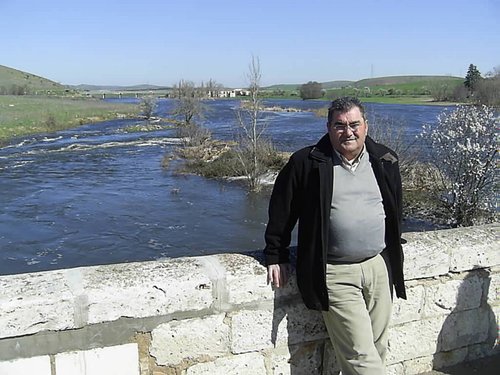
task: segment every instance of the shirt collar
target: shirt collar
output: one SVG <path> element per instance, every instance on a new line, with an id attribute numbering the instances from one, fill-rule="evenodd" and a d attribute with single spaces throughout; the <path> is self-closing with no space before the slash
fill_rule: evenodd
<path id="1" fill-rule="evenodd" d="M 348 170 L 353 171 L 359 166 L 360 162 L 366 153 L 366 148 L 364 144 L 363 147 L 361 151 L 358 155 L 357 157 L 350 161 L 341 154 L 335 149 L 333 149 L 335 154 L 338 158 L 340 160 L 341 164 L 344 168 Z"/>

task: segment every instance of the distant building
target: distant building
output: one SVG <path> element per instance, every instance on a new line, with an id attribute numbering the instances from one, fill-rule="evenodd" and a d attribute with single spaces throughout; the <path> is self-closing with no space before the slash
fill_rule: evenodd
<path id="1" fill-rule="evenodd" d="M 241 89 L 237 88 L 239 89 L 224 89 L 219 91 L 218 93 L 218 97 L 223 98 L 231 98 L 239 96 L 249 96 L 250 94 L 250 90 L 246 89 Z"/>

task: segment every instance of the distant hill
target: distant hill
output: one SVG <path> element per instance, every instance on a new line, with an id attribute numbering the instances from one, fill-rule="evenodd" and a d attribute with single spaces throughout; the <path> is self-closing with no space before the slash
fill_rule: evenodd
<path id="1" fill-rule="evenodd" d="M 353 81 L 345 81 L 341 80 L 337 81 L 321 82 L 323 89 L 325 89 L 339 88 L 355 84 L 355 82 Z"/>
<path id="2" fill-rule="evenodd" d="M 288 91 L 299 90 L 302 84 L 275 84 L 277 85 L 273 85 L 265 87 L 262 89 L 269 90 L 283 90 Z M 352 85 L 356 82 L 352 81 L 344 81 L 338 80 L 340 81 L 336 81 L 322 82 L 321 84 L 324 89 L 328 89 L 346 87 L 344 86 Z"/>
<path id="3" fill-rule="evenodd" d="M 394 76 L 380 77 L 360 80 L 353 83 L 354 87 L 368 87 L 389 85 L 412 84 L 420 84 L 433 82 L 446 81 L 463 81 L 463 77 L 441 76 L 435 76 L 414 75 L 410 76 Z"/>
<path id="4" fill-rule="evenodd" d="M 53 92 L 63 92 L 67 89 L 65 86 L 58 83 L 36 75 L 0 65 L 0 94 L 33 94 L 38 92 L 42 93 Z"/>
<path id="5" fill-rule="evenodd" d="M 282 90 L 289 91 L 298 90 L 298 89 L 300 86 L 300 84 L 274 84 L 276 85 L 267 86 L 262 88 L 262 89 L 267 90 Z"/>
<path id="6" fill-rule="evenodd" d="M 100 90 L 107 91 L 150 91 L 167 90 L 171 88 L 164 86 L 150 85 L 146 84 L 130 86 L 103 85 L 91 85 L 81 84 L 79 85 L 74 85 L 70 86 L 72 89 L 84 91 L 102 91 Z"/>
<path id="7" fill-rule="evenodd" d="M 55 93 L 73 90 L 82 91 L 158 91 L 171 89 L 171 87 L 145 84 L 132 86 L 100 85 L 86 85 L 86 84 L 67 86 L 58 83 L 36 75 L 0 65 L 0 94 L 16 94 Z M 409 76 L 392 76 L 364 79 L 357 81 L 342 80 L 321 82 L 323 89 L 329 90 L 347 87 L 363 88 L 367 87 L 374 88 L 384 86 L 397 86 L 402 87 L 403 85 L 418 86 L 428 86 L 437 82 L 462 83 L 464 78 L 460 77 L 443 76 L 411 75 Z M 272 90 L 299 91 L 301 84 L 279 84 L 263 87 L 264 90 Z"/>
<path id="8" fill-rule="evenodd" d="M 463 77 L 441 76 L 413 75 L 411 76 L 392 76 L 364 79 L 357 81 L 340 80 L 334 81 L 321 82 L 323 89 L 327 90 L 348 87 L 354 87 L 358 88 L 369 87 L 388 86 L 393 85 L 398 86 L 408 84 L 425 86 L 437 82 L 463 82 Z M 276 90 L 278 89 L 287 91 L 294 90 L 299 90 L 302 84 L 278 84 L 266 87 L 263 89 L 270 90 Z"/>

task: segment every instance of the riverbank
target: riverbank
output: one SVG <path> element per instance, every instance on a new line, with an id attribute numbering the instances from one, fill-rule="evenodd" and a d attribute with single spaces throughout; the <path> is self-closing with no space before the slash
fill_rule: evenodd
<path id="1" fill-rule="evenodd" d="M 9 139 L 30 134 L 55 131 L 73 127 L 84 124 L 97 122 L 117 118 L 123 118 L 137 116 L 138 108 L 136 104 L 112 103 L 94 99 L 78 98 L 80 99 L 44 97 L 0 95 L 0 144 L 4 143 Z"/>
<path id="2" fill-rule="evenodd" d="M 407 105 L 421 105 L 444 106 L 456 105 L 465 103 L 436 101 L 429 95 L 390 95 L 386 96 L 381 96 L 361 97 L 359 98 L 362 102 L 367 103 L 398 104 Z M 266 96 L 265 99 L 293 100 L 301 99 L 296 96 Z M 314 100 L 324 100 L 325 102 L 329 102 L 333 99 L 330 97 L 325 97 Z"/>
<path id="3" fill-rule="evenodd" d="M 22 96 L 0 95 L 0 144 L 7 142 L 10 138 L 33 134 L 61 130 L 89 123 L 94 123 L 111 119 L 132 117 L 137 116 L 139 110 L 136 104 L 112 102 L 108 102 L 93 98 L 68 98 L 41 96 Z M 419 95 L 417 96 L 394 96 L 361 98 L 362 102 L 371 103 L 421 105 L 433 105 L 438 106 L 453 105 L 458 103 L 434 102 L 430 96 Z M 296 97 L 290 98 L 280 98 L 281 99 L 297 99 Z M 324 98 L 325 102 L 331 100 Z M 286 109 L 291 112 L 291 107 Z M 264 99 L 272 99 L 267 97 Z"/>

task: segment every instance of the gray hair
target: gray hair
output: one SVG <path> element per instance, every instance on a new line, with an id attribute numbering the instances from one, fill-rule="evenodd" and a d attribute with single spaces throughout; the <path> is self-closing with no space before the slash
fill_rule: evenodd
<path id="1" fill-rule="evenodd" d="M 333 119 L 334 112 L 344 113 L 349 111 L 356 106 L 360 111 L 363 118 L 366 122 L 365 110 L 363 105 L 359 99 L 355 97 L 342 97 L 332 101 L 328 110 L 328 123 L 330 124 Z"/>

